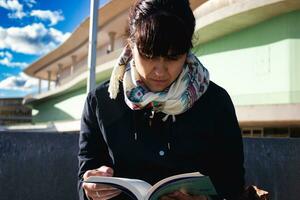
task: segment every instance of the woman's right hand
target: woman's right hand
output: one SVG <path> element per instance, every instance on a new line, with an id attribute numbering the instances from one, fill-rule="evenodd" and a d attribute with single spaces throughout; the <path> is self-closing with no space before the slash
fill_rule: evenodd
<path id="1" fill-rule="evenodd" d="M 110 199 L 120 194 L 121 192 L 120 190 L 107 185 L 91 183 L 87 183 L 83 182 L 82 186 L 85 192 L 86 196 L 92 199 L 93 200 L 103 200 Z M 114 173 L 112 168 L 105 166 L 101 166 L 100 168 L 92 170 L 89 170 L 84 173 L 83 178 L 85 181 L 88 177 L 93 176 L 113 176 L 113 172 Z"/>

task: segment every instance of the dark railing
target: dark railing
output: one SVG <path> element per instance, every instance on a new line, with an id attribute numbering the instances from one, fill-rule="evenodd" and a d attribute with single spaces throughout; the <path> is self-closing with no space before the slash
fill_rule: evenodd
<path id="1" fill-rule="evenodd" d="M 53 200 L 77 200 L 77 179 L 76 177 L 77 167 L 78 134 L 74 133 L 18 133 L 0 132 L 0 180 L 1 200 L 38 200 L 42 199 Z M 300 139 L 282 139 L 262 138 L 258 139 L 252 138 L 244 138 L 246 178 L 247 184 L 252 184 L 257 185 L 261 188 L 270 192 L 271 200 L 300 200 L 299 188 L 300 182 Z M 230 184 L 230 179 L 227 183 Z"/>

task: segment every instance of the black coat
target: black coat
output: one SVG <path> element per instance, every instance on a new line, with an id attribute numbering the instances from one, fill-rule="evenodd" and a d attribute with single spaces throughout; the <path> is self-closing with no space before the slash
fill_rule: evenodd
<path id="1" fill-rule="evenodd" d="M 195 103 L 193 107 L 184 113 L 176 116 L 175 123 L 170 116 L 166 122 L 162 121 L 163 113 L 156 113 L 153 119 L 150 118 L 151 110 L 147 109 L 136 111 L 131 110 L 124 102 L 123 90 L 119 93 L 116 100 L 111 100 L 107 91 L 108 81 L 88 94 L 82 117 L 79 144 L 79 193 L 81 199 L 85 199 L 81 187 L 82 174 L 87 170 L 97 168 L 103 165 L 111 166 L 114 170 L 115 176 L 142 179 L 152 184 L 163 178 L 180 173 L 197 171 L 210 177 L 220 197 L 228 199 L 236 199 L 243 189 L 244 183 L 244 169 L 243 164 L 244 160 L 242 139 L 234 108 L 231 99 L 226 91 L 211 81 L 205 94 Z M 120 200 L 126 198 L 119 195 Z"/>

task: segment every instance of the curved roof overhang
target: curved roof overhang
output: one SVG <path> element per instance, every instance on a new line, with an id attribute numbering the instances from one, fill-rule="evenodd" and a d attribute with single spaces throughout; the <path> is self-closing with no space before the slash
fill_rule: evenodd
<path id="1" fill-rule="evenodd" d="M 40 58 L 25 69 L 24 72 L 29 75 L 34 77 L 43 79 L 48 80 L 47 70 L 56 66 L 60 63 L 64 65 L 70 65 L 72 62 L 70 55 L 74 54 L 78 55 L 78 61 L 82 57 L 86 56 L 88 51 L 89 25 L 89 16 L 76 29 L 68 39 L 55 49 L 49 53 Z M 98 10 L 98 27 L 102 32 L 106 31 L 105 27 L 113 21 L 116 21 L 116 19 L 122 19 L 122 13 L 128 10 L 133 1 L 134 0 L 121 1 L 123 0 L 112 0 L 107 3 Z M 98 38 L 98 47 L 106 44 L 109 39 L 107 34 L 101 34 L 100 41 Z M 122 35 L 124 30 L 120 30 L 122 31 Z"/>
<path id="2" fill-rule="evenodd" d="M 88 75 L 88 71 L 86 71 L 75 77 L 70 81 L 63 85 L 47 92 L 42 93 L 34 96 L 30 95 L 26 96 L 23 100 L 23 104 L 31 105 L 37 102 L 44 101 L 48 99 L 49 98 L 54 98 L 63 94 L 77 90 L 85 87 L 86 85 Z M 114 65 L 115 61 L 116 60 L 123 49 L 119 49 L 107 55 L 101 60 L 102 62 L 96 68 L 96 80 L 98 83 L 107 80 L 111 72 Z"/>
<path id="3" fill-rule="evenodd" d="M 25 69 L 24 72 L 30 76 L 46 80 L 48 79 L 48 75 L 47 71 L 51 71 L 52 73 L 56 73 L 58 69 L 58 65 L 69 66 L 72 64 L 72 55 L 77 55 L 77 60 L 81 60 L 82 58 L 87 57 L 88 48 L 89 28 L 89 16 L 78 27 L 65 42 L 49 53 L 40 58 Z M 134 0 L 112 0 L 107 3 L 98 10 L 98 29 L 97 48 L 107 45 L 109 41 L 108 33 L 112 31 L 116 33 L 116 38 L 123 37 L 125 32 L 127 21 L 127 17 L 130 6 L 133 4 Z M 190 0 L 191 5 L 192 9 L 196 8 L 204 2 L 208 0 Z M 52 76 L 51 80 L 55 80 L 55 76 Z"/>
<path id="4" fill-rule="evenodd" d="M 196 9 L 194 13 L 196 20 L 195 36 L 197 39 L 194 45 L 202 44 L 240 30 L 250 26 L 254 25 L 271 18 L 279 15 L 300 9 L 300 0 L 210 0 L 205 3 Z"/>

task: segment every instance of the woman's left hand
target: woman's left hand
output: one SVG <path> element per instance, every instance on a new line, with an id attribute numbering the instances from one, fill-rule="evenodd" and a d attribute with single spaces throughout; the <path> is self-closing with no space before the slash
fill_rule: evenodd
<path id="1" fill-rule="evenodd" d="M 175 192 L 169 194 L 161 197 L 160 200 L 208 200 L 208 198 L 207 197 L 202 195 L 200 196 L 193 196 L 179 191 L 175 191 Z"/>

